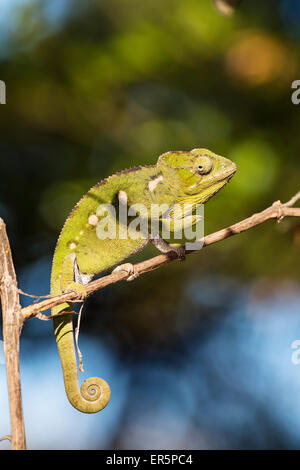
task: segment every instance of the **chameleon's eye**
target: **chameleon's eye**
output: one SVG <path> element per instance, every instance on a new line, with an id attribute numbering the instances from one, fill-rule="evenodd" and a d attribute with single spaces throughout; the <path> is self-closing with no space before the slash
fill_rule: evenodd
<path id="1" fill-rule="evenodd" d="M 213 163 L 211 159 L 208 156 L 204 155 L 198 158 L 197 158 L 194 164 L 194 171 L 199 175 L 205 175 L 211 172 L 213 168 Z"/>

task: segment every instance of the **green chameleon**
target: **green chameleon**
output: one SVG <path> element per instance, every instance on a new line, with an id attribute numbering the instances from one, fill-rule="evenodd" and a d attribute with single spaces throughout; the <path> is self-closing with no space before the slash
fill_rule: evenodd
<path id="1" fill-rule="evenodd" d="M 131 263 L 120 264 L 128 257 L 139 252 L 150 242 L 162 252 L 175 251 L 180 259 L 184 259 L 184 241 L 171 239 L 183 217 L 187 218 L 189 225 L 194 226 L 199 220 L 194 213 L 195 206 L 206 202 L 226 184 L 236 171 L 236 166 L 233 162 L 206 149 L 195 149 L 189 152 L 183 151 L 168 152 L 160 156 L 156 165 L 143 166 L 124 170 L 113 175 L 92 187 L 74 208 L 66 221 L 59 237 L 54 255 L 51 278 L 51 294 L 55 295 L 68 291 L 75 291 L 82 294 L 82 300 L 86 297 L 85 286 L 94 276 L 116 267 L 115 271 L 124 270 L 129 274 L 128 281 L 137 276 Z M 104 380 L 96 377 L 87 379 L 79 389 L 77 363 L 73 336 L 72 313 L 72 303 L 65 303 L 53 308 L 52 315 L 60 315 L 53 319 L 57 344 L 60 356 L 66 393 L 70 402 L 77 410 L 87 413 L 96 413 L 106 406 L 110 398 L 110 388 Z M 120 207 L 126 208 L 142 203 L 145 210 L 142 217 L 151 218 L 151 205 L 164 205 L 170 208 L 157 218 L 162 222 L 169 221 L 170 235 L 167 241 L 161 237 L 161 226 L 138 238 L 131 236 L 132 228 L 120 221 Z M 115 236 L 110 238 L 100 237 L 98 228 L 104 214 L 114 220 L 117 230 Z M 187 204 L 191 209 L 185 216 L 177 209 Z M 102 209 L 111 206 L 116 208 L 116 216 L 107 209 Z"/>

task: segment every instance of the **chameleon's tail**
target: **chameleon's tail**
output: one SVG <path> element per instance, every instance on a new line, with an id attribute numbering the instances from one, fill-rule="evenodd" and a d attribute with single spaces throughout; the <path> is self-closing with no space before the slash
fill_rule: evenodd
<path id="1" fill-rule="evenodd" d="M 76 355 L 73 336 L 72 314 L 67 314 L 54 318 L 54 327 L 58 350 L 60 355 L 66 393 L 71 404 L 78 410 L 85 413 L 95 413 L 101 410 L 108 404 L 110 397 L 110 388 L 105 380 L 95 377 L 90 378 L 84 381 L 79 389 Z"/>

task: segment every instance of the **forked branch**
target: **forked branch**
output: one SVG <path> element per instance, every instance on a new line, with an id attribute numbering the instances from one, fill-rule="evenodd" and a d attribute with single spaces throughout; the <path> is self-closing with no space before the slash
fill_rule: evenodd
<path id="1" fill-rule="evenodd" d="M 4 436 L 11 439 L 13 449 L 25 449 L 25 437 L 22 407 L 19 362 L 19 339 L 23 322 L 34 316 L 44 320 L 52 317 L 41 313 L 64 302 L 77 302 L 82 299 L 74 292 L 70 292 L 55 296 L 46 296 L 45 300 L 40 301 L 22 309 L 19 300 L 19 292 L 10 248 L 4 222 L 0 218 L 0 288 L 2 307 L 4 344 L 11 417 L 11 436 Z M 300 217 L 300 208 L 292 207 L 300 198 L 300 191 L 285 204 L 277 201 L 263 211 L 226 228 L 206 236 L 203 243 L 203 248 L 232 236 L 248 230 L 271 219 L 275 219 L 279 221 L 285 217 Z M 158 268 L 176 259 L 177 255 L 173 252 L 162 254 L 136 264 L 135 271 L 139 275 Z M 87 284 L 86 289 L 88 295 L 109 285 L 126 279 L 129 275 L 124 270 L 103 277 Z M 186 251 L 187 256 L 197 251 Z"/>

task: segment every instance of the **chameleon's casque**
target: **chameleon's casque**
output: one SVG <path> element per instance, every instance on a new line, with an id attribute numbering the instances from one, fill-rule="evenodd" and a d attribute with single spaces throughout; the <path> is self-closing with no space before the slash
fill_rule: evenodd
<path id="1" fill-rule="evenodd" d="M 147 243 L 152 242 L 161 252 L 176 251 L 180 259 L 184 259 L 184 248 L 180 242 L 175 244 L 163 239 L 159 233 L 149 233 L 146 238 L 133 239 L 120 237 L 100 239 L 97 233 L 97 227 L 100 217 L 99 209 L 104 203 L 117 207 L 120 203 L 128 207 L 137 204 L 143 204 L 150 215 L 151 204 L 165 204 L 169 206 L 168 216 L 172 221 L 171 227 L 175 230 L 178 213 L 174 208 L 189 203 L 192 209 L 198 204 L 204 204 L 226 184 L 236 171 L 236 167 L 233 162 L 206 149 L 195 149 L 189 152 L 179 151 L 166 153 L 160 156 L 156 165 L 134 168 L 122 171 L 100 182 L 90 189 L 74 208 L 65 223 L 57 243 L 53 261 L 51 280 L 51 294 L 56 295 L 68 290 L 74 290 L 85 296 L 84 285 L 95 276 L 116 266 L 120 269 L 132 269 L 132 265 L 127 264 L 119 266 L 124 260 L 143 249 Z M 72 307 L 68 302 L 53 308 L 52 315 L 59 315 L 54 320 L 54 329 L 62 367 L 66 392 L 70 403 L 78 410 L 87 413 L 98 412 L 106 406 L 110 397 L 110 389 L 105 381 L 96 377 L 87 379 L 79 389 L 78 380 L 76 354 L 74 345 L 72 319 Z M 122 227 L 117 215 L 115 222 L 119 229 L 130 231 L 128 227 Z M 194 225 L 198 220 L 191 217 L 189 222 Z"/>

